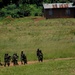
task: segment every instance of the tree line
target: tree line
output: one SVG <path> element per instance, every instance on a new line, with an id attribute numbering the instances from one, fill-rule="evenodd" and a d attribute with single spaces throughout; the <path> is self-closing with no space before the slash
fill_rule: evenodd
<path id="1" fill-rule="evenodd" d="M 17 17 L 30 16 L 39 16 L 43 15 L 42 12 L 43 7 L 42 4 L 45 3 L 60 3 L 73 2 L 70 0 L 0 0 L 0 17 L 7 16 L 11 15 L 13 17 Z"/>
<path id="2" fill-rule="evenodd" d="M 8 5 L 12 3 L 12 4 L 16 4 L 17 5 L 21 3 L 24 4 L 31 4 L 42 5 L 43 2 L 48 3 L 57 3 L 62 2 L 63 3 L 68 2 L 72 2 L 72 0 L 0 0 L 0 4 L 3 6 L 4 6 Z"/>

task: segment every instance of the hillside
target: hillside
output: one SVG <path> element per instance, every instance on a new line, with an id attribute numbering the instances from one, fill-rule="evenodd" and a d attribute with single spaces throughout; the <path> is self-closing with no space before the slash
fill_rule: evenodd
<path id="1" fill-rule="evenodd" d="M 43 18 L 39 17 L 30 17 L 20 18 L 14 19 L 9 17 L 7 18 L 6 18 L 2 20 L 0 20 L 0 55 L 2 62 L 3 60 L 3 58 L 5 53 L 9 53 L 12 56 L 13 53 L 18 53 L 19 56 L 22 50 L 26 53 L 28 60 L 37 60 L 36 56 L 36 52 L 37 48 L 41 49 L 42 50 L 44 55 L 44 59 L 62 58 L 73 57 L 75 57 L 75 19 L 72 18 L 68 19 L 51 19 L 47 20 Z"/>

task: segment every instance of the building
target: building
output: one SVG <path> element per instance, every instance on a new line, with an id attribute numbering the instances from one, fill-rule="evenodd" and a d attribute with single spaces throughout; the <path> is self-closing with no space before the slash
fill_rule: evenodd
<path id="1" fill-rule="evenodd" d="M 74 7 L 73 3 L 54 3 L 50 4 L 46 3 L 47 4 L 43 4 L 44 10 L 44 16 L 46 19 L 53 18 L 75 18 L 75 5 Z"/>

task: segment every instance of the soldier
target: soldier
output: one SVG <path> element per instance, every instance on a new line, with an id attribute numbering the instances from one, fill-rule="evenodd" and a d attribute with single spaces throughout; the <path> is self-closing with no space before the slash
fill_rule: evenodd
<path id="1" fill-rule="evenodd" d="M 14 55 L 13 53 L 12 60 L 14 66 L 17 65 L 18 65 L 18 56 L 16 52 Z"/>
<path id="2" fill-rule="evenodd" d="M 21 64 L 27 64 L 27 58 L 25 54 L 24 55 L 23 51 L 21 51 Z"/>
<path id="3" fill-rule="evenodd" d="M 43 54 L 41 50 L 39 52 L 39 63 L 40 61 L 43 62 Z"/>
<path id="4" fill-rule="evenodd" d="M 39 61 L 43 62 L 43 55 L 42 51 L 38 49 L 37 51 L 38 61 L 41 62 Z"/>
<path id="5" fill-rule="evenodd" d="M 7 64 L 9 67 L 10 65 L 11 56 L 10 56 L 7 54 L 5 54 L 4 59 L 4 64 L 5 68 Z"/>

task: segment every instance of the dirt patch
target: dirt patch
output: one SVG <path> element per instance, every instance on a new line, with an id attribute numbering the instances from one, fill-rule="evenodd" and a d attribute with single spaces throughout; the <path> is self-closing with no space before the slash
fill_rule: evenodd
<path id="1" fill-rule="evenodd" d="M 42 62 L 54 61 L 67 60 L 71 60 L 75 59 L 75 58 L 57 58 L 55 59 L 51 59 L 45 60 Z M 27 65 L 39 63 L 38 61 L 28 61 Z M 18 65 L 21 66 L 22 65 L 21 62 L 18 62 Z M 10 63 L 10 66 L 13 66 L 13 63 Z M 2 67 L 3 67 L 3 66 L 2 65 Z"/>
<path id="2" fill-rule="evenodd" d="M 32 18 L 32 20 L 37 21 L 44 20 L 46 18 L 42 17 L 34 17 L 36 18 Z"/>

